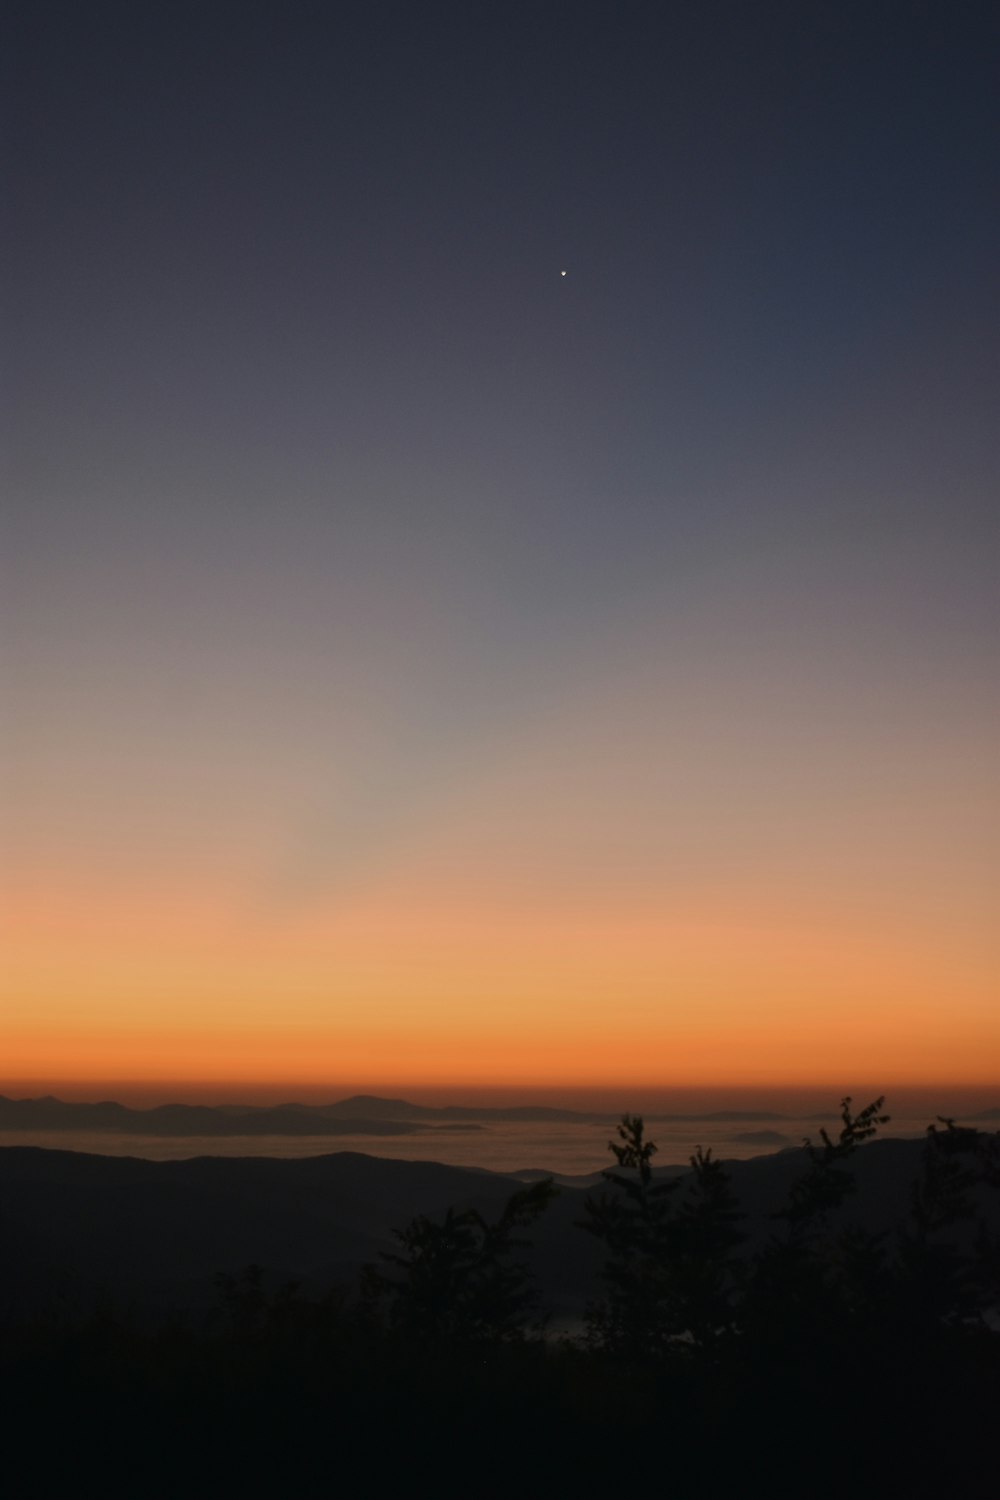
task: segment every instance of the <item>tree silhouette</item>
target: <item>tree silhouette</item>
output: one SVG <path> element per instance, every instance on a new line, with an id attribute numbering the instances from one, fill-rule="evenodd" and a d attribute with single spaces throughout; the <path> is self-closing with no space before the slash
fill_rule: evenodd
<path id="1" fill-rule="evenodd" d="M 744 1214 L 733 1191 L 731 1178 L 722 1164 L 699 1146 L 690 1160 L 691 1169 L 673 1228 L 670 1265 L 676 1308 L 675 1318 L 695 1347 L 708 1348 L 732 1328 L 741 1273 L 734 1254 L 745 1237 L 740 1227 Z"/>
<path id="2" fill-rule="evenodd" d="M 883 1260 L 879 1237 L 852 1227 L 834 1234 L 830 1218 L 856 1189 L 856 1180 L 848 1165 L 860 1144 L 872 1138 L 890 1117 L 883 1113 L 884 1097 L 880 1097 L 854 1115 L 849 1095 L 841 1100 L 841 1129 L 835 1138 L 821 1128 L 819 1147 L 806 1138 L 807 1169 L 793 1181 L 785 1204 L 772 1217 L 782 1227 L 759 1252 L 749 1270 L 740 1318 L 745 1334 L 764 1348 L 808 1347 L 821 1338 L 836 1342 L 845 1329 L 845 1310 L 866 1298 L 859 1289 L 873 1285 Z"/>
<path id="3" fill-rule="evenodd" d="M 912 1186 L 910 1222 L 899 1237 L 899 1280 L 908 1289 L 909 1316 L 918 1313 L 935 1321 L 957 1325 L 981 1324 L 1000 1299 L 1000 1242 L 982 1210 L 978 1197 L 1000 1189 L 996 1168 L 1000 1153 L 1000 1134 L 991 1137 L 974 1129 L 958 1126 L 952 1118 L 941 1117 L 927 1128 L 919 1175 Z"/>
<path id="4" fill-rule="evenodd" d="M 513 1193 L 497 1221 L 490 1223 L 476 1210 L 448 1209 L 441 1223 L 419 1214 L 405 1228 L 394 1231 L 401 1251 L 381 1253 L 383 1262 L 394 1269 L 390 1273 L 369 1265 L 364 1274 L 364 1289 L 370 1302 L 387 1304 L 389 1327 L 404 1336 L 439 1343 L 507 1342 L 521 1339 L 534 1326 L 538 1326 L 537 1295 L 528 1265 L 516 1255 L 529 1244 L 518 1232 L 530 1227 L 558 1192 L 549 1178 Z"/>
<path id="5" fill-rule="evenodd" d="M 625 1115 L 618 1127 L 619 1143 L 608 1142 L 620 1168 L 603 1174 L 615 1190 L 589 1198 L 582 1227 L 605 1243 L 609 1253 L 601 1274 L 606 1292 L 587 1309 L 587 1335 L 592 1347 L 641 1363 L 660 1362 L 668 1355 L 706 1347 L 731 1326 L 736 1275 L 733 1253 L 743 1237 L 738 1225 L 743 1218 L 723 1165 L 700 1147 L 690 1159 L 691 1176 L 655 1180 L 651 1163 L 658 1147 L 646 1138 L 642 1117 Z"/>
<path id="6" fill-rule="evenodd" d="M 855 1189 L 855 1178 L 845 1167 L 858 1145 L 874 1136 L 881 1125 L 889 1122 L 890 1116 L 881 1112 L 886 1101 L 882 1095 L 855 1115 L 851 1113 L 852 1098 L 845 1096 L 841 1102 L 841 1128 L 835 1140 L 824 1127 L 820 1129 L 821 1147 L 816 1148 L 808 1137 L 804 1143 L 810 1165 L 808 1170 L 793 1183 L 787 1203 L 776 1216 L 787 1224 L 787 1242 L 800 1246 L 811 1240 L 828 1225 L 830 1216 Z"/>
<path id="7" fill-rule="evenodd" d="M 609 1169 L 603 1177 L 616 1191 L 604 1191 L 587 1199 L 581 1227 L 604 1242 L 609 1254 L 601 1273 L 605 1293 L 587 1308 L 587 1336 L 592 1346 L 642 1363 L 660 1356 L 674 1329 L 669 1313 L 670 1300 L 666 1269 L 672 1208 L 671 1199 L 678 1186 L 677 1179 L 654 1181 L 651 1161 L 658 1148 L 645 1138 L 643 1117 L 625 1114 L 617 1128 L 618 1142 L 608 1142 L 620 1170 Z"/>

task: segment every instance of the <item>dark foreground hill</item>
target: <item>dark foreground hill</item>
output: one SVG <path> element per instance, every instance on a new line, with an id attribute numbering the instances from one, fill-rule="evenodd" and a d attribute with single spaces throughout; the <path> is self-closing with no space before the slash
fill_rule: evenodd
<path id="1" fill-rule="evenodd" d="M 257 1262 L 274 1278 L 304 1279 L 317 1288 L 354 1277 L 363 1263 L 391 1244 L 391 1229 L 421 1212 L 438 1215 L 454 1202 L 490 1211 L 502 1203 L 516 1184 L 492 1174 L 427 1163 L 400 1162 L 345 1152 L 299 1160 L 208 1157 L 163 1162 L 28 1148 L 0 1148 L 0 1306 L 17 1307 L 56 1297 L 79 1306 L 97 1296 L 157 1307 L 199 1305 L 212 1296 L 215 1274 Z"/>
<path id="2" fill-rule="evenodd" d="M 294 1279 L 316 1293 L 355 1280 L 362 1265 L 393 1247 L 393 1231 L 421 1213 L 434 1218 L 452 1207 L 495 1214 L 520 1183 L 514 1176 L 430 1163 L 391 1160 L 344 1152 L 304 1159 L 204 1157 L 174 1162 L 14 1147 L 0 1149 L 0 1311 L 57 1303 L 82 1309 L 101 1299 L 153 1308 L 204 1306 L 214 1298 L 214 1277 L 255 1262 L 273 1284 Z M 563 1178 L 559 1195 L 533 1230 L 532 1262 L 546 1302 L 559 1320 L 579 1315 L 592 1292 L 600 1258 L 599 1246 L 578 1228 L 587 1189 Z M 838 1217 L 869 1230 L 888 1231 L 905 1220 L 922 1147 L 920 1141 L 875 1140 L 857 1152 L 850 1166 L 858 1185 Z M 726 1165 L 746 1219 L 743 1229 L 748 1254 L 773 1230 L 773 1218 L 803 1164 L 803 1152 L 798 1149 Z M 657 1178 L 682 1177 L 687 1169 L 665 1168 Z"/>

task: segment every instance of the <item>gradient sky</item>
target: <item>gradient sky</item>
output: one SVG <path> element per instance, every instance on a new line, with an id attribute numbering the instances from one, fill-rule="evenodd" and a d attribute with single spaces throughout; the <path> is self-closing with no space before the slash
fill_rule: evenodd
<path id="1" fill-rule="evenodd" d="M 12 5 L 13 219 L 6 292 L 14 403 L 6 593 L 8 950 L 0 1086 L 43 1080 L 518 1085 L 1000 1081 L 998 574 L 997 34 L 990 4 L 812 0 L 662 3 L 45 3 Z"/>

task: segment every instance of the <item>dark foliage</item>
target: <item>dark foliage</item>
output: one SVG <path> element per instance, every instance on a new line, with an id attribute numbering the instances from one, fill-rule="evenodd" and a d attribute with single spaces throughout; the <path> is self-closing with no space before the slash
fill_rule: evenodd
<path id="1" fill-rule="evenodd" d="M 529 1243 L 517 1234 L 530 1226 L 558 1192 L 548 1178 L 512 1194 L 499 1219 L 490 1224 L 477 1210 L 458 1212 L 451 1207 L 439 1224 L 421 1215 L 396 1234 L 402 1253 L 382 1253 L 389 1272 L 370 1265 L 364 1274 L 363 1291 L 369 1307 L 387 1306 L 389 1328 L 422 1341 L 476 1343 L 517 1340 L 541 1327 L 536 1291 L 526 1264 L 515 1255 Z"/>
<path id="2" fill-rule="evenodd" d="M 665 1341 L 675 1332 L 669 1271 L 673 1217 L 672 1198 L 678 1186 L 677 1180 L 654 1180 L 652 1162 L 657 1146 L 645 1139 L 643 1119 L 626 1114 L 618 1128 L 619 1143 L 608 1142 L 620 1169 L 604 1174 L 615 1192 L 604 1191 L 586 1201 L 587 1218 L 579 1226 L 603 1241 L 610 1253 L 602 1272 L 605 1294 L 589 1306 L 587 1320 L 590 1345 L 640 1361 L 661 1355 Z"/>
<path id="3" fill-rule="evenodd" d="M 651 1165 L 656 1146 L 645 1139 L 643 1119 L 626 1115 L 617 1130 L 621 1144 L 608 1143 L 620 1166 L 604 1175 L 615 1191 L 605 1191 L 589 1199 L 581 1227 L 604 1242 L 610 1253 L 601 1274 L 605 1293 L 588 1308 L 587 1333 L 591 1347 L 625 1359 L 646 1363 L 713 1344 L 731 1327 L 737 1270 L 734 1254 L 743 1237 L 738 1225 L 743 1217 L 724 1167 L 700 1148 L 690 1160 L 691 1176 L 685 1183 L 678 1177 L 655 1180 Z"/>

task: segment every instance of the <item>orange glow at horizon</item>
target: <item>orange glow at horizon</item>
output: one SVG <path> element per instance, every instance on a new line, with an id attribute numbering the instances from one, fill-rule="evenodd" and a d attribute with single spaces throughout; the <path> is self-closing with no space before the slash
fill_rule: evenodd
<path id="1" fill-rule="evenodd" d="M 1000 1074 L 990 954 L 956 938 L 958 918 L 915 941 L 912 924 L 866 909 L 812 903 L 721 888 L 654 901 L 578 899 L 536 910 L 532 903 L 440 883 L 424 892 L 404 879 L 344 902 L 278 914 L 221 897 L 210 885 L 127 892 L 96 881 L 86 900 L 72 886 L 18 902 L 4 1022 L 4 1079 L 144 1080 L 233 1085 L 292 1080 L 312 1089 L 332 1079 L 378 1079 L 382 1087 L 488 1086 L 565 1087 L 829 1084 L 835 1091 L 860 1074 L 888 1086 L 936 1081 L 967 1085 L 995 1082 Z"/>

